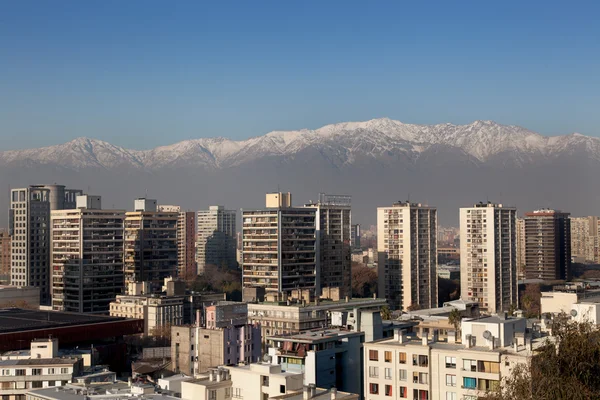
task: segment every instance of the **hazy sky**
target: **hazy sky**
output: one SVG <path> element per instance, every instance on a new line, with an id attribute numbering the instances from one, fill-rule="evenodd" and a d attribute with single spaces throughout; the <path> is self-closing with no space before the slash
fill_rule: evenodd
<path id="1" fill-rule="evenodd" d="M 17 0 L 0 3 L 0 150 L 56 144 L 84 135 L 132 148 L 148 148 L 190 138 L 220 136 L 242 139 L 271 131 L 319 127 L 328 123 L 386 117 L 412 123 L 467 123 L 477 119 L 491 119 L 503 123 L 521 125 L 545 134 L 579 133 L 600 136 L 600 6 L 598 2 L 504 1 L 282 1 L 47 1 Z"/>

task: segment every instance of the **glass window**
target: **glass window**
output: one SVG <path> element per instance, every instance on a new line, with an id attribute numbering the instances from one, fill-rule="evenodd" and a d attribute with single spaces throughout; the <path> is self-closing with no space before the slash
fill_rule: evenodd
<path id="1" fill-rule="evenodd" d="M 457 383 L 457 379 L 456 375 L 451 375 L 447 374 L 446 377 L 446 385 L 449 386 L 455 387 Z"/>
<path id="2" fill-rule="evenodd" d="M 463 387 L 467 389 L 475 389 L 476 387 L 476 378 L 467 377 L 463 377 Z"/>
<path id="3" fill-rule="evenodd" d="M 385 368 L 384 373 L 385 371 L 385 379 L 392 379 L 392 377 L 391 368 Z"/>
<path id="4" fill-rule="evenodd" d="M 399 363 L 404 364 L 406 363 L 406 358 L 407 360 L 406 353 L 404 352 L 400 352 L 399 354 L 398 352 L 399 359 Z"/>
<path id="5" fill-rule="evenodd" d="M 477 370 L 477 364 L 476 360 L 463 359 L 463 368 L 465 371 L 476 372 Z"/>
<path id="6" fill-rule="evenodd" d="M 407 394 L 408 392 L 407 387 L 401 387 L 400 386 L 399 391 L 400 398 L 407 398 Z"/>
<path id="7" fill-rule="evenodd" d="M 457 400 L 457 393 L 451 392 L 446 392 L 446 400 Z"/>
<path id="8" fill-rule="evenodd" d="M 399 380 L 404 381 L 408 380 L 407 379 L 407 370 L 401 369 L 399 371 Z"/>
<path id="9" fill-rule="evenodd" d="M 378 394 L 379 392 L 378 388 L 378 384 L 375 383 L 371 383 L 369 386 L 369 393 L 372 394 Z"/>
<path id="10" fill-rule="evenodd" d="M 369 350 L 369 360 L 372 361 L 378 361 L 378 351 L 376 350 Z"/>
<path id="11" fill-rule="evenodd" d="M 392 396 L 392 386 L 390 385 L 385 385 L 385 396 Z"/>
<path id="12" fill-rule="evenodd" d="M 384 354 L 384 361 L 387 362 L 392 362 L 392 352 L 390 351 L 385 351 Z"/>
<path id="13" fill-rule="evenodd" d="M 379 374 L 378 373 L 378 367 L 374 366 L 369 366 L 369 377 L 376 378 L 378 378 Z"/>
<path id="14" fill-rule="evenodd" d="M 455 369 L 456 367 L 456 357 L 452 357 L 446 356 L 445 359 L 446 368 L 450 368 Z"/>

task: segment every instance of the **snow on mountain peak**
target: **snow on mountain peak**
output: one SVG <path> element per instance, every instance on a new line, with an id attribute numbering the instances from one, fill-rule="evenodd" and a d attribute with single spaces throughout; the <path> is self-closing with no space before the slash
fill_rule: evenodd
<path id="1" fill-rule="evenodd" d="M 103 141 L 85 137 L 80 137 L 63 144 L 35 149 L 0 152 L 0 165 L 13 162 L 28 161 L 43 164 L 55 164 L 75 168 L 97 167 L 110 168 L 126 164 L 138 168 L 147 168 L 199 166 L 217 168 L 238 165 L 267 156 L 293 156 L 305 148 L 316 147 L 323 155 L 330 154 L 336 162 L 351 163 L 359 156 L 382 157 L 402 153 L 414 158 L 431 147 L 440 145 L 455 148 L 481 161 L 502 153 L 520 154 L 518 159 L 526 159 L 535 155 L 549 156 L 572 151 L 576 148 L 592 153 L 596 159 L 600 159 L 600 140 L 576 133 L 562 136 L 546 137 L 516 125 L 504 125 L 488 120 L 480 120 L 464 125 L 456 125 L 449 123 L 430 125 L 406 124 L 386 117 L 359 122 L 344 122 L 327 125 L 314 130 L 305 129 L 293 131 L 275 131 L 245 140 L 236 141 L 220 137 L 187 140 L 166 146 L 162 146 L 149 150 L 128 150 Z"/>

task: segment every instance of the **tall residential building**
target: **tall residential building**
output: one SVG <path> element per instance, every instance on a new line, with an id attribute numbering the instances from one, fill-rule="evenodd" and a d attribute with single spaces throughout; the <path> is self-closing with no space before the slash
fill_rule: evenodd
<path id="1" fill-rule="evenodd" d="M 237 249 L 236 222 L 236 216 L 237 212 L 234 210 L 227 210 L 222 206 L 210 206 L 208 210 L 197 211 L 197 229 L 196 258 L 198 274 L 203 274 L 207 265 L 215 265 L 219 267 L 225 265 L 229 268 L 233 268 L 237 266 L 236 247 Z"/>
<path id="2" fill-rule="evenodd" d="M 11 204 L 9 212 L 9 233 L 11 237 L 11 284 L 17 286 L 34 286 L 40 288 L 40 303 L 46 305 L 51 303 L 50 292 L 50 236 L 49 227 L 51 210 L 69 209 L 76 208 L 75 196 L 82 194 L 82 190 L 67 189 L 61 185 L 34 185 L 27 188 L 11 189 Z"/>
<path id="3" fill-rule="evenodd" d="M 361 243 L 360 239 L 361 237 L 361 233 L 360 224 L 355 224 L 351 225 L 351 248 L 354 249 L 361 249 Z"/>
<path id="4" fill-rule="evenodd" d="M 525 250 L 526 278 L 531 279 L 558 280 L 569 280 L 571 272 L 571 231 L 569 213 L 549 209 L 533 211 L 525 214 Z"/>
<path id="5" fill-rule="evenodd" d="M 169 205 L 158 205 L 158 212 L 178 212 L 177 229 L 178 264 L 177 269 L 179 277 L 183 279 L 189 278 L 195 276 L 197 272 L 195 259 L 196 253 L 195 242 L 196 236 L 195 213 L 190 211 L 181 211 L 181 206 Z"/>
<path id="6" fill-rule="evenodd" d="M 599 248 L 599 217 L 595 216 L 589 216 L 585 217 L 581 217 L 571 218 L 571 253 L 575 262 L 592 263 L 600 263 Z"/>
<path id="7" fill-rule="evenodd" d="M 491 313 L 497 313 L 508 310 L 510 306 L 518 304 L 517 262 L 516 253 L 516 208 L 495 204 L 489 202 L 476 204 L 472 207 L 460 208 L 461 299 L 478 302 L 481 310 Z"/>
<path id="8" fill-rule="evenodd" d="M 430 308 L 437 307 L 438 303 L 437 266 L 437 212 L 436 208 L 416 203 L 398 202 L 389 207 L 378 207 L 377 213 L 378 273 L 378 296 L 387 299 L 389 304 L 392 309 L 406 310 L 410 307 Z"/>
<path id="9" fill-rule="evenodd" d="M 526 263 L 525 256 L 526 252 L 525 241 L 525 218 L 517 218 L 516 222 L 517 258 L 517 273 L 519 279 L 525 279 L 525 269 Z"/>
<path id="10" fill-rule="evenodd" d="M 11 239 L 8 231 L 0 230 L 0 281 L 10 282 L 11 264 Z"/>
<path id="11" fill-rule="evenodd" d="M 108 314 L 110 302 L 123 292 L 124 283 L 123 274 L 123 231 L 125 210 L 102 210 L 99 196 L 77 196 L 77 208 L 68 210 L 52 210 L 50 220 L 52 289 L 52 309 L 58 311 Z"/>
<path id="12" fill-rule="evenodd" d="M 150 291 L 155 292 L 160 291 L 164 278 L 177 276 L 177 228 L 178 212 L 157 212 L 156 200 L 138 199 L 135 203 L 135 211 L 126 213 L 124 225 L 124 265 L 125 285 L 134 282 L 151 282 Z"/>
<path id="13" fill-rule="evenodd" d="M 320 193 L 318 203 L 307 203 L 306 207 L 317 209 L 316 216 L 317 247 L 319 264 L 317 279 L 318 294 L 325 287 L 335 287 L 340 289 L 340 297 L 352 296 L 351 279 L 351 196 L 329 195 Z"/>
<path id="14" fill-rule="evenodd" d="M 291 193 L 270 193 L 266 195 L 266 208 L 261 210 L 243 210 L 243 241 L 242 258 L 243 288 L 264 287 L 267 292 L 288 292 L 295 289 L 316 289 L 317 269 L 316 212 L 315 208 L 291 208 Z"/>

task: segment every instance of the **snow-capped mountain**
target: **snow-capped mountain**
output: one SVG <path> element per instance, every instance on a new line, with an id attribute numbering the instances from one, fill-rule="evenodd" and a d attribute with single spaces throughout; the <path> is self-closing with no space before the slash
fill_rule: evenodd
<path id="1" fill-rule="evenodd" d="M 328 125 L 315 130 L 279 131 L 241 141 L 235 141 L 223 138 L 207 138 L 183 141 L 175 144 L 144 151 L 125 149 L 100 140 L 79 138 L 64 144 L 41 148 L 0 152 L 0 165 L 29 161 L 44 165 L 51 164 L 69 168 L 101 167 L 108 169 L 126 166 L 151 170 L 167 167 L 197 167 L 220 168 L 236 166 L 270 156 L 293 157 L 307 148 L 317 148 L 333 155 L 339 164 L 351 164 L 359 157 L 371 157 L 376 158 L 403 155 L 414 161 L 424 152 L 436 146 L 452 147 L 480 162 L 485 162 L 494 156 L 509 152 L 520 162 L 528 162 L 534 157 L 552 157 L 583 149 L 593 158 L 600 159 L 600 139 L 576 134 L 548 137 L 514 125 L 503 125 L 490 121 L 476 121 L 467 125 L 440 124 L 436 125 L 413 125 L 385 118 L 361 122 L 351 122 Z"/>
<path id="2" fill-rule="evenodd" d="M 241 141 L 218 138 L 189 140 L 144 151 L 127 149 L 94 139 L 79 138 L 67 143 L 43 148 L 0 152 L 0 193 L 0 209 L 8 209 L 8 189 L 33 184 L 56 182 L 102 196 L 105 208 L 131 209 L 133 199 L 146 194 L 164 204 L 178 204 L 189 210 L 197 210 L 220 203 L 230 208 L 263 207 L 264 193 L 279 189 L 293 192 L 295 205 L 315 198 L 319 192 L 353 195 L 352 218 L 356 223 L 374 224 L 376 207 L 407 199 L 438 206 L 440 224 L 457 224 L 458 208 L 486 199 L 516 206 L 522 211 L 545 207 L 559 208 L 577 215 L 600 215 L 600 188 L 596 183 L 600 170 L 600 139 L 576 134 L 548 137 L 517 126 L 502 125 L 491 121 L 476 121 L 467 125 L 414 125 L 383 118 L 368 121 L 331 124 L 315 130 L 277 131 Z M 7 213 L 0 212 L 0 227 L 5 226 Z"/>

